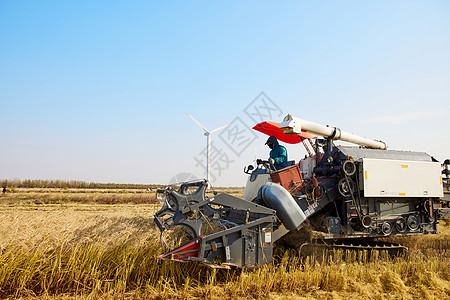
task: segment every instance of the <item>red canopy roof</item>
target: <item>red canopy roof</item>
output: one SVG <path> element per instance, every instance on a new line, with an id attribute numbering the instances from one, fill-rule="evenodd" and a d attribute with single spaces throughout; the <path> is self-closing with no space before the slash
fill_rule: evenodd
<path id="1" fill-rule="evenodd" d="M 257 124 L 252 128 L 263 133 L 269 136 L 275 136 L 278 140 L 286 143 L 293 144 L 300 143 L 302 139 L 306 139 L 310 138 L 313 139 L 318 137 L 303 131 L 301 134 L 295 134 L 293 135 L 289 134 L 285 134 L 282 129 L 279 128 L 280 123 L 266 121 Z"/>

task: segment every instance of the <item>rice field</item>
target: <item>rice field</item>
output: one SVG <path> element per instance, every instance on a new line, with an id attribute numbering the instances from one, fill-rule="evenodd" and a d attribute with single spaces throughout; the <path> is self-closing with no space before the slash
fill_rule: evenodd
<path id="1" fill-rule="evenodd" d="M 159 207 L 155 202 L 154 193 L 139 191 L 70 191 L 20 190 L 0 196 L 0 298 L 67 299 L 83 298 L 104 299 L 117 298 L 144 299 L 345 299 L 356 297 L 363 299 L 450 299 L 450 225 L 443 221 L 439 227 L 443 234 L 394 239 L 410 247 L 408 253 L 401 257 L 390 257 L 384 252 L 337 252 L 325 254 L 321 257 L 299 257 L 294 250 L 276 248 L 276 260 L 254 271 L 230 270 L 214 270 L 192 263 L 160 262 L 155 257 L 163 252 L 158 233 L 153 224 L 152 216 Z"/>

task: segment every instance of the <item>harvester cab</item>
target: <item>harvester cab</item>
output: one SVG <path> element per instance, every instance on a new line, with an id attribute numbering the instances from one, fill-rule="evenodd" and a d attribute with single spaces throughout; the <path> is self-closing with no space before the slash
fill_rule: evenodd
<path id="1" fill-rule="evenodd" d="M 257 124 L 254 129 L 290 144 L 302 143 L 308 154 L 298 163 L 276 171 L 266 162 L 244 168 L 244 172 L 249 175 L 242 199 L 225 193 L 216 194 L 210 197 L 206 193 L 207 182 L 203 180 L 182 184 L 179 188 L 169 187 L 157 191 L 163 206 L 155 215 L 155 222 L 161 232 L 161 237 L 166 236 L 165 242 L 170 239 L 176 243 L 167 243 L 170 251 L 158 257 L 164 260 L 187 261 L 197 261 L 213 267 L 230 268 L 254 268 L 271 261 L 274 244 L 282 241 L 294 247 L 301 247 L 304 242 L 325 246 L 364 249 L 380 248 L 387 249 L 404 249 L 401 245 L 376 242 L 380 237 L 402 235 L 437 234 L 437 220 L 450 217 L 448 197 L 444 197 L 442 176 L 448 169 L 448 163 L 441 172 L 441 165 L 425 152 L 387 150 L 386 143 L 357 136 L 334 127 L 324 126 L 287 115 L 282 123 L 264 122 Z M 305 240 L 298 234 L 306 225 L 318 235 Z M 354 147 L 334 145 L 337 139 L 358 145 Z"/>

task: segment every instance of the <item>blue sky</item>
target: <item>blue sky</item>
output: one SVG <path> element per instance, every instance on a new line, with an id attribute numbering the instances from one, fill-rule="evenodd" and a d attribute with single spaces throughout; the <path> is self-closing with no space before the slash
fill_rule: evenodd
<path id="1" fill-rule="evenodd" d="M 280 122 L 287 113 L 318 123 L 331 125 L 361 135 L 386 141 L 390 149 L 425 151 L 441 161 L 450 157 L 450 133 L 448 124 L 450 109 L 450 7 L 449 1 L 188 1 L 182 2 L 126 1 L 0 1 L 0 127 L 0 179 L 56 179 L 135 183 L 167 183 L 177 174 L 188 172 L 204 178 L 202 166 L 196 163 L 207 142 L 202 131 L 184 112 L 188 112 L 210 130 L 229 123 L 237 117 L 250 127 L 255 124 L 243 111 L 262 91 L 282 110 L 282 116 L 273 115 L 270 120 Z M 246 178 L 241 169 L 256 158 L 267 156 L 266 137 L 259 133 L 247 148 L 237 156 L 218 133 L 212 135 L 215 147 L 228 157 L 230 163 L 220 171 L 216 170 L 214 186 L 243 186 Z M 306 153 L 299 146 L 288 146 L 290 158 L 298 160 Z"/>

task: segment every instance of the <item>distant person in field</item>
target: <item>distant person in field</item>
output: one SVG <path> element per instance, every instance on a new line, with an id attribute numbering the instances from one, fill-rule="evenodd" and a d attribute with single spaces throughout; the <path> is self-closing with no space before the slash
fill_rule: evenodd
<path id="1" fill-rule="evenodd" d="M 6 187 L 3 187 L 3 188 L 2 192 L 4 196 L 6 193 Z"/>
<path id="2" fill-rule="evenodd" d="M 281 145 L 279 145 L 279 143 L 275 136 L 270 136 L 265 144 L 271 149 L 270 153 L 269 164 L 271 164 L 276 168 L 274 169 L 278 170 L 282 169 L 288 166 L 288 158 L 287 151 L 285 147 Z"/>

